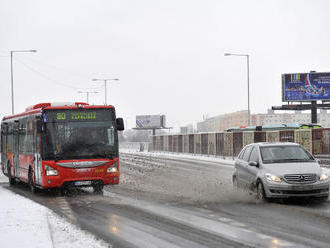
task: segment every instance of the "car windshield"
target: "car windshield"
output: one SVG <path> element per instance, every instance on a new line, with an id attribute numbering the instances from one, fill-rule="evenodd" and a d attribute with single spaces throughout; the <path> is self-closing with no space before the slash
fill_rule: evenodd
<path id="1" fill-rule="evenodd" d="M 277 146 L 261 147 L 260 150 L 263 163 L 280 163 L 295 162 L 314 161 L 314 159 L 311 154 L 301 147 L 299 146 L 290 146 L 284 145 L 286 146 Z"/>
<path id="2" fill-rule="evenodd" d="M 46 127 L 46 141 L 45 152 L 48 159 L 62 160 L 63 159 L 90 158 L 103 158 L 116 156 L 117 152 L 115 148 L 116 146 L 116 141 L 114 124 L 111 120 L 106 122 L 79 122 L 47 123 Z"/>

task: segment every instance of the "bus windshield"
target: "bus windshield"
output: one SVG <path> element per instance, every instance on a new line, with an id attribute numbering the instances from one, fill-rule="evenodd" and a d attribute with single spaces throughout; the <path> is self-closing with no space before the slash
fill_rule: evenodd
<path id="1" fill-rule="evenodd" d="M 117 145 L 117 137 L 115 137 L 115 130 L 114 121 L 90 121 L 88 122 L 52 122 L 46 123 L 46 130 L 45 134 L 46 136 L 45 155 L 48 160 L 82 159 L 103 158 L 108 158 L 112 159 L 113 157 L 118 156 Z"/>

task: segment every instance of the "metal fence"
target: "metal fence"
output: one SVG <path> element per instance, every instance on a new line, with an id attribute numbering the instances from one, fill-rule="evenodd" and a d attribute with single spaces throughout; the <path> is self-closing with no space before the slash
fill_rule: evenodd
<path id="1" fill-rule="evenodd" d="M 324 128 L 326 129 L 315 129 L 270 131 L 240 132 L 227 132 L 203 133 L 180 135 L 159 135 L 150 137 L 149 151 L 166 151 L 178 153 L 185 153 L 220 156 L 230 156 L 235 157 L 245 145 L 256 142 L 294 142 L 299 143 L 315 155 L 330 155 L 330 129 Z"/>

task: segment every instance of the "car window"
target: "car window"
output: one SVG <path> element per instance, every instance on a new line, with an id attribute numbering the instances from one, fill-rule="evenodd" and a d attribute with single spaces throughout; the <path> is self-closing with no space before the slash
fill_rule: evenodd
<path id="1" fill-rule="evenodd" d="M 272 146 L 268 147 L 262 147 L 261 150 L 262 159 L 264 163 L 270 163 L 279 162 L 277 163 L 284 162 L 282 163 L 289 162 L 294 162 L 299 161 L 301 162 L 314 160 L 311 154 L 301 147 L 299 146 Z"/>
<path id="2" fill-rule="evenodd" d="M 238 159 L 243 159 L 243 158 L 246 148 L 244 148 L 240 153 L 238 157 Z"/>
<path id="3" fill-rule="evenodd" d="M 258 150 L 255 146 L 252 151 L 250 156 L 249 161 L 259 162 L 259 157 Z"/>
<path id="4" fill-rule="evenodd" d="M 249 161 L 250 154 L 252 147 L 253 146 L 248 146 L 245 150 L 243 157 L 243 160 L 247 162 Z"/>

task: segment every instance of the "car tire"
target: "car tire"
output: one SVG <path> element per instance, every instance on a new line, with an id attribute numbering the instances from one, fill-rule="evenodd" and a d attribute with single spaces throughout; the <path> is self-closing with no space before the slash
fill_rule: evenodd
<path id="1" fill-rule="evenodd" d="M 263 201 L 261 202 L 267 201 L 267 196 L 266 198 L 264 187 L 262 183 L 263 182 L 258 182 L 257 187 L 257 193 L 256 198 L 261 201 Z"/>
<path id="2" fill-rule="evenodd" d="M 236 176 L 235 177 L 234 176 L 232 180 L 233 184 L 233 188 L 235 189 L 238 189 L 238 184 Z"/>

